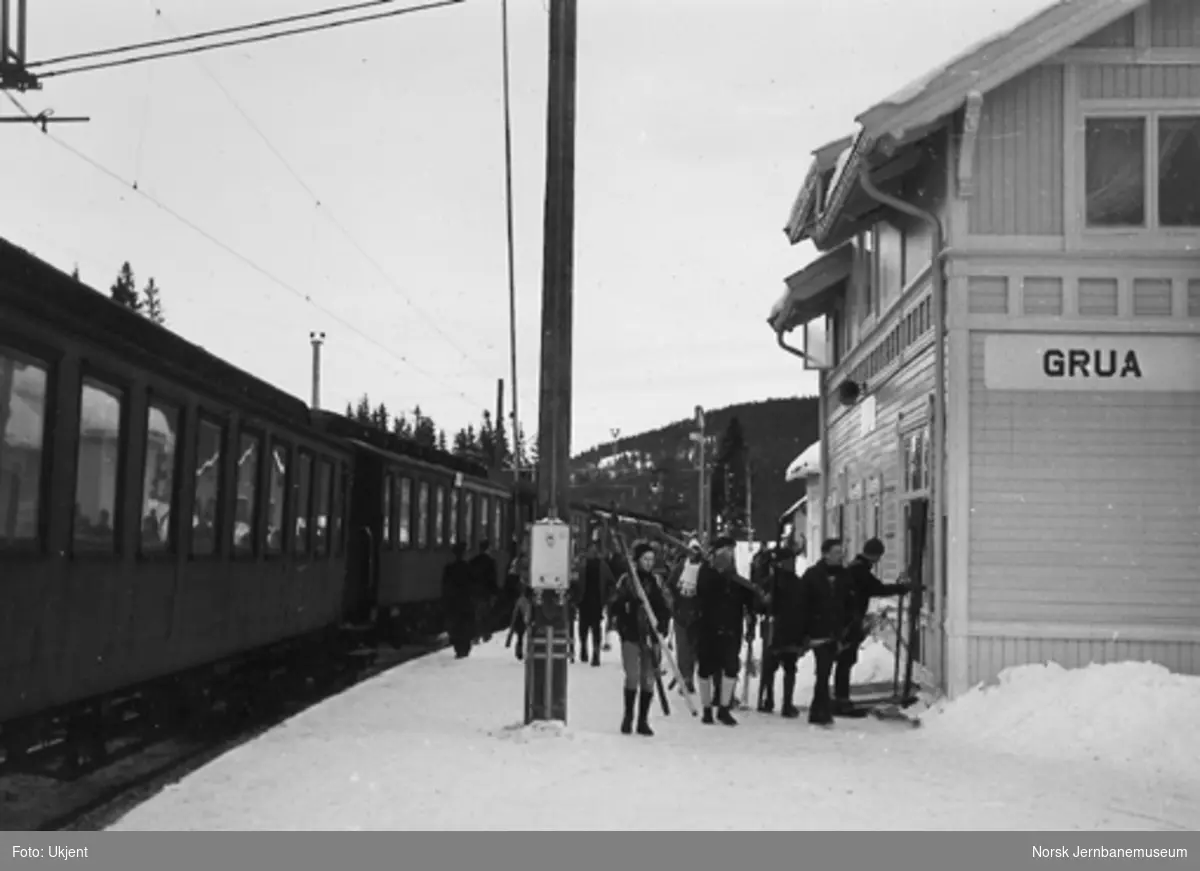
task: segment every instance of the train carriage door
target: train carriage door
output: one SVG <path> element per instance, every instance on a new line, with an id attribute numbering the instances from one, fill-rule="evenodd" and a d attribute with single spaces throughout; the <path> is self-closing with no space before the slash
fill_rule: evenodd
<path id="1" fill-rule="evenodd" d="M 377 600 L 376 592 L 379 580 L 381 549 L 384 537 L 390 537 L 391 532 L 387 520 L 391 499 L 389 477 L 385 480 L 381 462 L 358 453 L 352 473 L 347 511 L 348 519 L 346 567 L 345 612 L 351 620 L 369 619 L 373 613 Z"/>

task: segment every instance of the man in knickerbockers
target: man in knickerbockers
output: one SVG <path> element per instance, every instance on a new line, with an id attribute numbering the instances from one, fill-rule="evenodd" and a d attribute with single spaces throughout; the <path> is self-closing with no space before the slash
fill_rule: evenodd
<path id="1" fill-rule="evenodd" d="M 670 612 L 661 588 L 653 573 L 655 554 L 648 544 L 641 543 L 634 548 L 635 571 L 653 611 L 653 625 L 627 571 L 620 576 L 610 610 L 621 639 L 621 653 L 624 676 L 624 715 L 620 731 L 625 734 L 632 733 L 635 702 L 637 706 L 637 733 L 648 737 L 654 734 L 649 725 L 648 718 L 659 670 L 659 652 L 654 630 L 664 638 L 669 628 Z"/>
<path id="2" fill-rule="evenodd" d="M 859 649 L 866 636 L 865 620 L 871 599 L 902 595 L 914 588 L 908 583 L 884 584 L 873 572 L 885 552 L 885 546 L 879 538 L 872 538 L 863 545 L 862 553 L 853 559 L 846 570 L 851 580 L 846 611 L 846 624 L 835 666 L 833 712 L 835 716 L 860 716 L 850 701 L 850 686 L 851 672 L 857 661 Z"/>
<path id="3" fill-rule="evenodd" d="M 765 693 L 760 693 L 759 711 L 770 712 L 774 710 L 774 676 L 778 667 L 783 669 L 783 702 L 780 715 L 786 718 L 796 718 L 800 712 L 794 703 L 794 695 L 798 661 L 807 648 L 804 602 L 804 589 L 795 571 L 795 554 L 786 544 L 772 553 L 773 560 L 766 583 L 770 621 L 769 672 L 765 667 L 762 682 Z M 767 639 L 764 639 L 764 663 L 768 660 Z"/>
<path id="4" fill-rule="evenodd" d="M 731 712 L 739 669 L 739 657 L 747 615 L 753 612 L 757 598 L 753 588 L 748 581 L 737 576 L 734 555 L 735 541 L 723 535 L 714 541 L 712 547 L 712 565 L 701 566 L 697 583 L 697 594 L 700 606 L 698 649 L 699 690 L 703 707 L 703 723 L 710 724 L 714 722 L 712 709 L 715 701 L 718 709 L 716 720 L 728 726 L 738 725 Z M 719 688 L 713 686 L 719 680 Z"/>
<path id="5" fill-rule="evenodd" d="M 808 569 L 800 579 L 803 590 L 805 634 L 815 659 L 815 682 L 808 720 L 811 724 L 827 726 L 833 723 L 829 684 L 841 637 L 846 625 L 846 611 L 850 596 L 851 579 L 843 564 L 843 547 L 840 539 L 828 539 L 822 543 L 820 560 Z"/>

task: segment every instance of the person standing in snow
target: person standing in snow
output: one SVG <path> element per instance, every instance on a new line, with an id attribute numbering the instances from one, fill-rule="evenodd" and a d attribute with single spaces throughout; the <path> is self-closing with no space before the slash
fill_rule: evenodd
<path id="1" fill-rule="evenodd" d="M 841 539 L 827 539 L 821 546 L 822 558 L 808 569 L 801 578 L 805 634 L 815 659 L 815 681 L 808 719 L 810 724 L 826 726 L 833 724 L 833 718 L 829 684 L 841 637 L 846 625 L 846 608 L 850 600 L 851 580 L 843 564 L 844 555 Z"/>
<path id="2" fill-rule="evenodd" d="M 477 613 L 476 631 L 484 642 L 491 639 L 494 602 L 497 583 L 497 565 L 490 553 L 490 542 L 485 539 L 480 541 L 478 553 L 471 559 L 470 564 L 475 586 L 475 602 Z"/>
<path id="3" fill-rule="evenodd" d="M 766 582 L 769 620 L 771 625 L 769 655 L 770 673 L 764 669 L 763 682 L 765 693 L 760 692 L 760 711 L 769 713 L 774 710 L 774 676 L 779 667 L 783 670 L 783 702 L 780 714 L 786 718 L 796 718 L 800 712 L 794 703 L 794 697 L 798 660 L 807 648 L 805 634 L 804 589 L 795 571 L 795 555 L 786 544 L 775 551 Z M 768 648 L 764 638 L 764 661 L 768 660 Z"/>
<path id="4" fill-rule="evenodd" d="M 753 612 L 756 602 L 755 591 L 748 581 L 737 576 L 734 556 L 735 541 L 723 535 L 714 541 L 712 547 L 712 564 L 702 566 L 698 574 L 697 592 L 700 608 L 698 642 L 699 689 L 703 708 L 703 722 L 711 725 L 714 721 L 712 708 L 715 700 L 718 710 L 716 721 L 734 727 L 737 723 L 731 712 L 740 667 L 739 658 L 747 613 Z"/>
<path id="5" fill-rule="evenodd" d="M 696 692 L 695 676 L 700 627 L 699 623 L 700 607 L 697 595 L 699 572 L 703 564 L 699 543 L 693 539 L 689 544 L 688 554 L 675 566 L 668 582 L 672 602 L 675 654 L 686 692 L 691 694 Z"/>
<path id="6" fill-rule="evenodd" d="M 835 665 L 833 712 L 835 716 L 855 716 L 856 712 L 850 700 L 851 672 L 857 661 L 860 647 L 866 636 L 865 620 L 871 599 L 903 595 L 913 588 L 907 583 L 885 584 L 873 573 L 885 551 L 884 543 L 876 537 L 865 542 L 861 553 L 853 559 L 847 568 L 850 584 L 846 613 L 846 623 Z"/>
<path id="7" fill-rule="evenodd" d="M 654 630 L 664 637 L 669 629 L 670 612 L 661 588 L 653 574 L 655 554 L 648 544 L 641 543 L 634 548 L 634 569 L 650 604 L 656 624 L 652 625 L 628 571 L 618 581 L 611 609 L 621 641 L 621 652 L 624 677 L 624 715 L 621 725 L 621 733 L 632 733 L 635 703 L 637 707 L 637 733 L 648 737 L 654 734 L 649 725 L 648 718 L 659 669 L 659 652 Z"/>
<path id="8" fill-rule="evenodd" d="M 589 638 L 591 642 L 591 665 L 597 668 L 600 664 L 600 655 L 603 644 L 604 607 L 611 597 L 615 583 L 607 561 L 601 555 L 597 532 L 589 544 L 580 574 L 581 583 L 578 607 L 578 621 L 580 652 L 580 663 L 587 662 L 589 658 Z"/>
<path id="9" fill-rule="evenodd" d="M 466 546 L 463 542 L 456 542 L 452 547 L 453 561 L 444 567 L 442 585 L 448 634 L 458 659 L 468 657 L 476 634 L 476 622 L 477 614 L 475 602 L 474 577 L 469 563 L 464 559 Z"/>

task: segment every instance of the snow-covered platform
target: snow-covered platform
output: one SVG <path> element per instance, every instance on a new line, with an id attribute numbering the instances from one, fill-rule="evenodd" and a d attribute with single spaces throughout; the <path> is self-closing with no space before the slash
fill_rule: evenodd
<path id="1" fill-rule="evenodd" d="M 1190 725 L 1200 721 L 1200 679 L 1158 674 L 1151 665 L 1104 666 L 1070 674 L 1051 668 L 927 713 L 923 729 L 875 720 L 840 720 L 831 731 L 746 710 L 738 727 L 704 726 L 674 696 L 670 718 L 655 703 L 652 738 L 619 734 L 622 680 L 615 651 L 597 668 L 575 663 L 570 670 L 569 724 L 522 726 L 523 666 L 496 639 L 459 662 L 448 651 L 397 668 L 321 704 L 188 776 L 128 814 L 113 829 L 220 830 L 543 830 L 1146 829 L 1200 829 L 1200 768 Z M 1117 675 L 1162 701 L 1146 714 L 1171 720 L 1159 733 L 1175 732 L 1181 743 L 1167 748 L 1128 707 L 1148 704 L 1134 689 L 1113 700 L 1112 728 L 1090 721 L 1083 700 L 1104 674 Z M 873 642 L 864 652 L 855 680 L 862 682 L 890 674 L 891 654 Z M 806 702 L 812 678 L 805 669 L 797 701 Z M 1133 728 L 1118 747 L 1113 729 Z"/>

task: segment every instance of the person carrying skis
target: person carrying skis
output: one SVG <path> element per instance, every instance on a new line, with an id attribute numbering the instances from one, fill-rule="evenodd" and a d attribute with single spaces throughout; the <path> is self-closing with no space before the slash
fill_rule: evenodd
<path id="1" fill-rule="evenodd" d="M 580 663 L 587 662 L 589 658 L 589 637 L 591 640 L 591 665 L 597 668 L 600 664 L 600 655 L 603 644 L 604 605 L 611 597 L 615 582 L 608 564 L 601 554 L 597 532 L 589 543 L 580 574 L 581 578 L 578 608 L 578 623 L 580 650 Z"/>
<path id="2" fill-rule="evenodd" d="M 456 542 L 452 547 L 453 560 L 443 568 L 442 588 L 448 634 L 458 659 L 468 656 L 476 636 L 476 609 L 474 576 L 470 565 L 464 558 L 466 546 L 463 542 Z"/>
<path id="3" fill-rule="evenodd" d="M 827 539 L 821 546 L 822 557 L 804 573 L 801 579 L 805 634 L 815 659 L 815 684 L 807 722 L 816 725 L 828 726 L 833 723 L 829 686 L 830 677 L 838 651 L 839 642 L 846 625 L 846 610 L 850 597 L 851 579 L 843 564 L 844 555 L 841 539 Z"/>
<path id="4" fill-rule="evenodd" d="M 714 723 L 712 708 L 715 700 L 718 710 L 716 720 L 724 725 L 737 726 L 731 712 L 739 669 L 739 657 L 747 613 L 754 610 L 757 594 L 750 582 L 737 576 L 734 557 L 735 543 L 731 537 L 720 536 L 712 544 L 712 564 L 702 566 L 698 574 L 697 592 L 700 608 L 698 642 L 698 657 L 699 687 L 705 725 Z"/>
<path id="5" fill-rule="evenodd" d="M 885 552 L 885 546 L 879 538 L 873 538 L 864 543 L 861 553 L 852 560 L 846 570 L 851 580 L 846 610 L 846 623 L 835 665 L 833 712 L 835 716 L 859 716 L 850 700 L 851 672 L 857 661 L 859 649 L 866 636 L 865 620 L 871 599 L 902 595 L 914 588 L 903 581 L 895 584 L 885 584 L 874 574 L 874 570 Z"/>
<path id="6" fill-rule="evenodd" d="M 770 649 L 770 674 L 764 672 L 763 683 L 766 689 L 765 697 L 761 692 L 759 711 L 768 712 L 774 711 L 774 676 L 778 667 L 783 669 L 783 702 L 780 715 L 786 718 L 796 718 L 800 712 L 794 703 L 794 696 L 798 661 L 807 648 L 804 604 L 804 590 L 800 579 L 795 572 L 795 556 L 791 548 L 785 545 L 775 550 L 767 581 L 768 605 L 771 626 Z M 764 660 L 769 656 L 764 641 Z"/>
<path id="7" fill-rule="evenodd" d="M 697 597 L 697 588 L 700 569 L 703 563 L 699 543 L 693 539 L 689 544 L 688 553 L 675 567 L 668 582 L 668 589 L 671 594 L 675 653 L 679 670 L 684 681 L 684 689 L 689 695 L 696 692 L 695 677 L 699 639 L 699 603 Z"/>
<path id="8" fill-rule="evenodd" d="M 637 734 L 647 736 L 653 736 L 648 719 L 659 670 L 659 652 L 654 632 L 655 627 L 660 636 L 665 636 L 669 628 L 670 614 L 663 592 L 653 574 L 655 554 L 648 544 L 640 543 L 633 549 L 634 570 L 650 604 L 652 615 L 647 613 L 629 572 L 623 573 L 619 579 L 610 609 L 621 639 L 621 653 L 624 676 L 624 715 L 621 725 L 621 733 L 629 735 L 633 730 L 634 705 L 637 705 Z"/>

